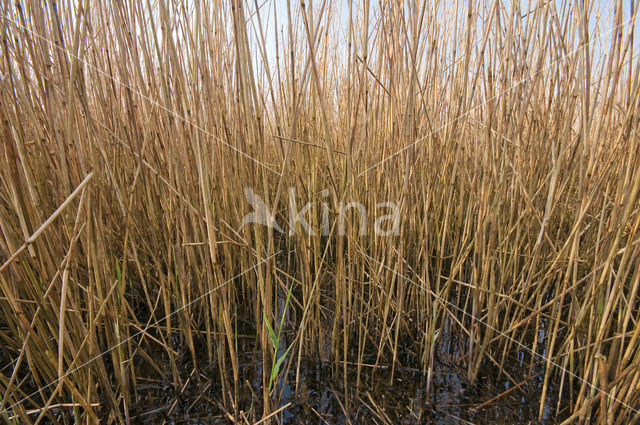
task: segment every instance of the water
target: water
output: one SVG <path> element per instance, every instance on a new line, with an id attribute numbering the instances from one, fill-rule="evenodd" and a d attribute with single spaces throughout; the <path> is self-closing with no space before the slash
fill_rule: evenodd
<path id="1" fill-rule="evenodd" d="M 278 386 L 282 395 L 274 408 L 288 406 L 276 416 L 280 424 L 347 424 L 346 408 L 348 399 L 349 419 L 351 424 L 465 424 L 555 424 L 567 417 L 567 407 L 563 403 L 556 418 L 556 387 L 549 390 L 542 422 L 537 421 L 544 373 L 543 362 L 529 370 L 530 355 L 517 351 L 509 355 L 504 367 L 514 383 L 490 361 L 483 363 L 475 383 L 471 385 L 466 376 L 466 359 L 459 353 L 464 352 L 464 338 L 458 339 L 454 333 L 441 335 L 436 351 L 430 394 L 427 394 L 427 379 L 421 370 L 416 369 L 420 362 L 408 346 L 397 358 L 403 366 L 396 366 L 392 382 L 390 365 L 381 363 L 374 369 L 375 356 L 365 356 L 360 385 L 356 387 L 357 367 L 350 363 L 347 367 L 347 389 L 344 385 L 342 363 L 303 359 L 300 366 L 300 378 L 297 395 L 295 391 L 295 365 L 287 373 L 283 371 Z M 195 373 L 185 346 L 181 379 L 184 384 L 183 391 L 177 391 L 154 369 L 147 366 L 142 358 L 137 359 L 137 375 L 150 375 L 138 381 L 136 405 L 132 408 L 132 420 L 137 423 L 199 424 L 203 423 L 220 424 L 231 423 L 232 412 L 228 402 L 226 409 L 217 365 L 209 366 Z M 240 416 L 244 415 L 249 424 L 262 418 L 261 359 L 255 348 L 255 338 L 240 338 L 239 344 L 241 381 L 245 383 L 239 389 L 239 398 L 233 401 Z M 166 355 L 159 351 L 161 364 L 167 366 L 166 376 L 170 377 Z M 483 406 L 489 400 L 500 395 L 497 399 Z M 514 389 L 514 385 L 527 381 Z"/>

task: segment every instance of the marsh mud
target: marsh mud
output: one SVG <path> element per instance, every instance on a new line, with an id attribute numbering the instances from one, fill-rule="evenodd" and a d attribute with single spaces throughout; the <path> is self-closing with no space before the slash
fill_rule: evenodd
<path id="1" fill-rule="evenodd" d="M 417 367 L 421 362 L 408 346 L 399 355 L 395 368 L 372 356 L 365 356 L 360 363 L 360 381 L 356 362 L 323 361 L 302 358 L 298 372 L 295 360 L 292 367 L 281 372 L 270 410 L 281 410 L 271 417 L 272 423 L 292 424 L 555 424 L 567 417 L 568 405 L 557 401 L 557 386 L 550 386 L 541 420 L 538 421 L 544 374 L 544 362 L 532 363 L 529 353 L 514 351 L 501 368 L 489 360 L 483 363 L 473 384 L 467 379 L 467 365 L 464 353 L 464 339 L 450 332 L 439 338 L 429 386 L 427 374 Z M 135 360 L 137 380 L 135 403 L 131 412 L 131 423 L 168 424 L 201 424 L 254 423 L 263 417 L 262 389 L 262 363 L 255 336 L 246 335 L 238 339 L 240 382 L 236 399 L 221 383 L 221 372 L 217 362 L 205 368 L 207 353 L 202 353 L 203 360 L 195 369 L 188 349 L 180 350 L 180 386 L 174 385 L 168 357 L 165 350 L 157 350 L 156 367 L 151 367 L 142 356 Z M 163 365 L 166 370 L 158 370 L 157 364 Z M 296 390 L 296 374 L 300 377 Z"/>

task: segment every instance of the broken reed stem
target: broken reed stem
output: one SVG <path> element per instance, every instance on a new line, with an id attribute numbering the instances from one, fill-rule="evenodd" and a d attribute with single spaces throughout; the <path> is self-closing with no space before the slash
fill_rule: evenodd
<path id="1" fill-rule="evenodd" d="M 49 217 L 33 234 L 31 234 L 21 246 L 6 260 L 0 268 L 0 274 L 27 248 L 39 237 L 41 233 L 45 231 L 73 200 L 78 194 L 82 193 L 84 188 L 89 182 L 93 176 L 93 173 L 89 173 L 85 178 L 57 209 Z"/>

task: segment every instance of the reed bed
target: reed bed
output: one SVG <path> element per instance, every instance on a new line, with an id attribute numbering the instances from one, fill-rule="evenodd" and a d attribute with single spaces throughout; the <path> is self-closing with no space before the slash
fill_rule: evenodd
<path id="1" fill-rule="evenodd" d="M 640 296 L 640 209 L 639 76 L 636 29 L 638 2 L 615 2 L 609 15 L 598 15 L 598 2 L 400 2 L 385 0 L 344 4 L 330 0 L 310 2 L 157 2 L 2 2 L 0 103 L 2 152 L 0 159 L 0 357 L 1 417 L 11 423 L 135 423 L 131 413 L 139 397 L 142 361 L 178 392 L 207 368 L 217 377 L 217 402 L 229 420 L 244 421 L 238 399 L 245 382 L 240 361 L 244 328 L 256 350 L 255 367 L 262 374 L 253 420 L 277 421 L 282 387 L 279 376 L 295 374 L 295 391 L 301 385 L 300 366 L 305 359 L 328 361 L 347 388 L 359 391 L 362 376 L 377 365 L 405 366 L 407 346 L 430 386 L 436 347 L 447 331 L 458 334 L 457 361 L 472 385 L 487 364 L 511 377 L 510 358 L 518 352 L 523 370 L 543 380 L 538 416 L 563 414 L 567 423 L 625 424 L 640 421 Z M 241 223 L 250 211 L 246 188 L 262 198 L 280 228 Z M 304 215 L 313 233 L 291 218 L 290 211 L 310 203 Z M 380 202 L 397 204 L 398 218 L 374 222 L 386 213 Z M 356 207 L 339 216 L 346 202 L 361 202 L 370 216 L 365 222 Z M 186 356 L 194 373 L 186 377 L 181 367 Z M 344 396 L 345 415 L 358 408 Z"/>

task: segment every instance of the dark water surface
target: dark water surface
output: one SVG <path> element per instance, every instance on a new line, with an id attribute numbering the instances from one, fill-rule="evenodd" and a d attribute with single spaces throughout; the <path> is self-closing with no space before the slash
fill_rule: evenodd
<path id="1" fill-rule="evenodd" d="M 567 405 L 563 402 L 557 411 L 557 387 L 549 389 L 542 421 L 537 421 L 544 371 L 543 362 L 531 365 L 531 356 L 527 353 L 513 351 L 504 367 L 508 377 L 489 359 L 483 365 L 473 386 L 467 379 L 466 358 L 459 355 L 462 342 L 452 334 L 439 339 L 433 368 L 430 394 L 427 394 L 427 377 L 414 366 L 421 363 L 408 347 L 400 356 L 393 375 L 390 365 L 379 362 L 375 369 L 376 357 L 364 359 L 358 387 L 356 364 L 347 363 L 347 388 L 345 392 L 343 363 L 303 359 L 300 366 L 300 377 L 297 395 L 295 390 L 296 364 L 287 371 L 282 371 L 278 387 L 282 395 L 273 408 L 286 407 L 272 418 L 272 423 L 291 424 L 466 424 L 555 424 L 567 417 Z M 234 400 L 235 413 L 227 400 L 226 408 L 218 365 L 194 369 L 187 349 L 181 350 L 182 388 L 175 389 L 166 378 L 171 376 L 166 353 L 158 349 L 154 362 L 166 366 L 166 376 L 148 365 L 143 358 L 136 359 L 138 381 L 136 403 L 131 412 L 132 423 L 166 424 L 221 424 L 232 423 L 231 417 L 246 418 L 245 423 L 254 423 L 262 418 L 261 354 L 256 351 L 255 337 L 239 338 L 241 385 L 238 400 Z M 202 363 L 208 362 L 204 352 Z M 490 353 L 497 359 L 499 353 Z M 231 363 L 227 367 L 231 375 Z"/>

